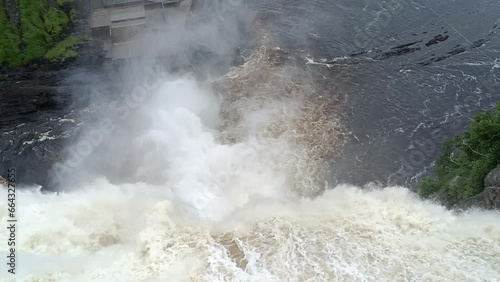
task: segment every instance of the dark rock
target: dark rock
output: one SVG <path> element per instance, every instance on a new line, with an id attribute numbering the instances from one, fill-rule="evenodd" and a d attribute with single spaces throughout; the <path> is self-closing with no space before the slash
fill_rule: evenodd
<path id="1" fill-rule="evenodd" d="M 19 28 L 21 23 L 19 9 L 18 0 L 5 0 L 4 3 L 5 9 L 7 13 L 7 16 L 11 24 Z"/>
<path id="2" fill-rule="evenodd" d="M 420 43 L 422 41 L 415 41 L 413 42 L 403 44 L 393 47 L 389 50 L 375 56 L 373 59 L 378 60 L 382 60 L 397 56 L 400 56 L 415 52 L 421 50 L 421 48 L 413 45 Z"/>
<path id="3" fill-rule="evenodd" d="M 420 47 L 412 48 L 406 47 L 402 47 L 404 48 L 395 49 L 383 53 L 373 58 L 377 60 L 382 60 L 397 56 L 401 56 L 404 55 L 418 51 L 422 50 L 421 49 Z"/>
<path id="4" fill-rule="evenodd" d="M 365 50 L 361 51 L 359 51 L 355 52 L 350 55 L 352 57 L 354 57 L 367 54 L 369 52 Z"/>
<path id="5" fill-rule="evenodd" d="M 484 180 L 484 184 L 486 188 L 481 193 L 470 199 L 464 201 L 452 207 L 455 209 L 464 210 L 471 208 L 494 209 L 500 209 L 500 164 L 499 166 L 487 174 Z"/>
<path id="6" fill-rule="evenodd" d="M 485 191 L 481 194 L 484 194 L 485 206 L 486 209 L 500 209 L 500 187 L 489 187 L 485 189 Z"/>
<path id="7" fill-rule="evenodd" d="M 466 49 L 462 47 L 458 47 L 454 48 L 451 52 L 450 50 L 447 54 L 449 54 L 453 56 L 454 55 L 460 54 L 466 52 Z"/>
<path id="8" fill-rule="evenodd" d="M 425 66 L 432 64 L 432 63 L 442 61 L 456 55 L 466 52 L 466 51 L 467 50 L 459 45 L 450 51 L 446 53 L 448 54 L 444 56 L 435 56 L 433 53 L 432 58 L 429 59 L 429 60 L 422 62 L 419 63 L 420 65 Z"/>
<path id="9" fill-rule="evenodd" d="M 500 164 L 499 166 L 487 174 L 487 175 L 484 180 L 484 186 L 487 187 L 500 187 Z"/>
<path id="10" fill-rule="evenodd" d="M 484 186 L 486 187 L 483 192 L 476 196 L 472 198 L 462 202 L 454 206 L 453 208 L 461 210 L 465 210 L 473 207 L 487 209 L 500 209 L 500 165 L 488 173 L 484 179 Z"/>
<path id="11" fill-rule="evenodd" d="M 478 40 L 474 42 L 473 42 L 472 46 L 476 48 L 478 48 L 484 45 L 487 41 L 487 40 L 482 38 Z"/>
<path id="12" fill-rule="evenodd" d="M 423 42 L 421 41 L 422 40 L 413 42 L 400 45 L 392 48 L 393 49 L 399 49 L 407 47 L 409 47 L 418 43 Z"/>
<path id="13" fill-rule="evenodd" d="M 473 208 L 485 208 L 485 198 L 483 194 L 482 193 L 474 197 L 467 200 L 461 202 L 452 206 L 453 209 L 458 210 L 467 210 Z"/>
<path id="14" fill-rule="evenodd" d="M 449 37 L 448 35 L 444 36 L 440 34 L 436 36 L 424 45 L 429 46 L 437 44 L 440 42 L 446 41 Z"/>
<path id="15" fill-rule="evenodd" d="M 61 159 L 59 153 L 63 148 L 63 138 L 51 139 L 64 134 L 57 135 L 53 132 L 61 126 L 59 120 L 70 113 L 69 105 L 71 100 L 71 94 L 66 92 L 53 90 L 49 91 L 44 87 L 38 88 L 32 87 L 28 88 L 12 88 L 0 90 L 0 134 L 2 138 L 0 144 L 0 174 L 4 174 L 10 168 L 16 168 L 16 182 L 23 184 L 35 184 L 44 185 L 48 179 L 47 170 L 57 161 Z"/>
<path id="16" fill-rule="evenodd" d="M 482 192 L 474 197 L 453 206 L 454 209 L 461 210 L 466 210 L 472 208 L 479 208 L 489 210 L 496 209 L 500 209 L 500 187 L 488 187 Z"/>

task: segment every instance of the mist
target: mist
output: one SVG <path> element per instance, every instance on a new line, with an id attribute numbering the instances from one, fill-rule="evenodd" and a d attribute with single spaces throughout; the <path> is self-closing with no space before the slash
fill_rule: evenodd
<path id="1" fill-rule="evenodd" d="M 154 119 L 147 115 L 153 102 L 157 100 L 158 92 L 177 92 L 164 94 L 174 96 L 189 107 L 202 107 L 210 103 L 214 108 L 200 117 L 213 128 L 217 121 L 217 97 L 209 96 L 197 102 L 191 94 L 173 87 L 165 86 L 166 82 L 180 80 L 193 81 L 203 91 L 212 92 L 209 81 L 212 76 L 219 75 L 233 64 L 235 60 L 240 60 L 239 48 L 250 37 L 244 32 L 252 14 L 241 1 L 231 1 L 225 4 L 208 1 L 202 1 L 191 7 L 191 1 L 184 1 L 180 7 L 181 12 L 174 9 L 168 14 L 168 23 L 163 30 L 141 34 L 131 40 L 142 42 L 146 55 L 113 63 L 112 69 L 100 77 L 81 72 L 72 73 L 66 80 L 70 82 L 77 77 L 80 82 L 87 81 L 87 87 L 73 87 L 74 107 L 85 107 L 87 119 L 84 123 L 78 125 L 80 129 L 77 137 L 70 139 L 64 152 L 65 160 L 55 165 L 51 171 L 50 184 L 43 189 L 63 191 L 81 185 L 95 177 L 102 176 L 118 182 L 136 179 L 133 170 L 137 169 L 128 165 L 139 161 L 143 152 L 130 140 L 140 139 L 140 135 L 146 133 Z"/>
<path id="2" fill-rule="evenodd" d="M 105 75 L 99 76 L 76 72 L 66 80 L 88 81 L 88 87 L 73 87 L 74 104 L 80 105 L 82 120 L 76 122 L 77 134 L 67 142 L 62 159 L 51 168 L 51 180 L 46 194 L 34 187 L 19 192 L 19 217 L 24 229 L 19 234 L 19 279 L 26 281 L 389 281 L 428 280 L 481 281 L 485 277 L 500 277 L 500 218 L 497 211 L 472 210 L 457 214 L 431 201 L 424 201 L 407 188 L 369 184 L 360 187 L 332 182 L 332 165 L 348 140 L 341 113 L 347 100 L 329 87 L 336 82 L 326 75 L 317 76 L 314 62 L 302 53 L 282 49 L 264 17 L 259 17 L 244 1 L 222 1 L 201 1 L 191 10 L 189 0 L 180 5 L 191 15 L 187 18 L 173 16 L 165 31 L 141 35 L 147 55 L 113 64 Z M 7 219 L 7 212 L 0 208 L 0 219 Z"/>

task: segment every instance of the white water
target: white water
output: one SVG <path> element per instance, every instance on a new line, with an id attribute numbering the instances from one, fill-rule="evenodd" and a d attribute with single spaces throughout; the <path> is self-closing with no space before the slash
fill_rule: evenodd
<path id="1" fill-rule="evenodd" d="M 314 199 L 302 199 L 294 195 L 287 186 L 287 174 L 299 155 L 295 154 L 293 140 L 285 138 L 268 139 L 250 134 L 237 144 L 221 145 L 216 127 L 219 102 L 215 95 L 188 79 L 179 79 L 165 83 L 143 109 L 150 121 L 141 133 L 128 140 L 130 151 L 140 152 L 141 158 L 128 165 L 135 167 L 137 182 L 115 185 L 100 177 L 73 192 L 48 195 L 33 191 L 18 191 L 18 281 L 364 281 L 500 281 L 500 214 L 495 212 L 474 211 L 456 216 L 434 203 L 423 202 L 403 187 L 367 187 L 363 189 L 346 185 L 339 186 Z M 258 129 L 265 120 L 272 119 L 273 112 L 265 109 L 266 119 L 259 118 L 259 110 L 248 110 L 246 122 Z M 0 211 L 0 220 L 6 223 L 7 211 L 3 207 Z M 2 258 L 8 246 L 1 244 Z M 6 199 L 6 189 L 1 189 L 1 198 Z M 0 237 L 6 238 L 6 230 L 1 228 Z"/>

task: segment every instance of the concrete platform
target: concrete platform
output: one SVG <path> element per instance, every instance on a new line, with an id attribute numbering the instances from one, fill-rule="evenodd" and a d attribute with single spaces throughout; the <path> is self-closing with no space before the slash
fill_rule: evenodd
<path id="1" fill-rule="evenodd" d="M 190 11 L 192 0 L 180 1 L 182 0 L 144 0 L 140 1 L 136 0 L 91 0 L 92 11 L 91 16 L 90 23 L 93 36 L 104 41 L 103 44 L 108 51 L 107 57 L 113 60 L 118 60 L 125 59 L 129 57 L 148 56 L 154 54 L 159 54 L 159 50 L 151 50 L 151 42 L 156 42 L 159 35 L 162 39 L 169 36 L 162 32 L 168 28 L 171 30 L 183 27 Z"/>

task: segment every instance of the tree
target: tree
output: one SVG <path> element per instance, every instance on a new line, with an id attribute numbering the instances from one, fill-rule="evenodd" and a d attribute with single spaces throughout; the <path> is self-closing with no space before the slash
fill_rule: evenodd
<path id="1" fill-rule="evenodd" d="M 474 117 L 468 130 L 464 133 L 459 135 L 448 141 L 442 154 L 437 160 L 431 176 L 423 179 L 420 183 L 419 188 L 419 192 L 422 197 L 427 198 L 439 192 L 447 194 L 450 199 L 455 202 L 473 197 L 484 190 L 484 179 L 488 172 L 495 168 L 500 162 L 500 102 L 494 110 L 486 111 L 478 114 Z"/>

